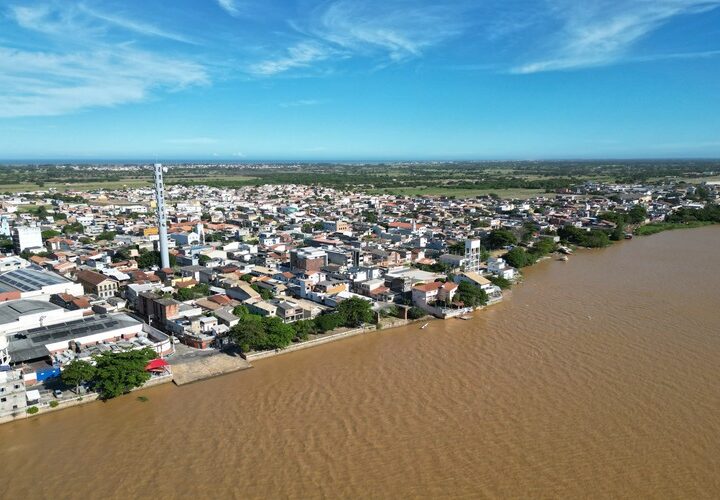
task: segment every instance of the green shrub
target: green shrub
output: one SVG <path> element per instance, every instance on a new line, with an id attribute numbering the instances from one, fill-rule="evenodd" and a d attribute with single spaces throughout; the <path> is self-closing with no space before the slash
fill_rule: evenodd
<path id="1" fill-rule="evenodd" d="M 59 402 L 55 400 L 53 400 L 49 402 L 49 406 L 52 408 L 57 408 L 55 407 L 59 406 Z"/>
<path id="2" fill-rule="evenodd" d="M 39 409 L 35 406 L 31 406 L 33 407 L 28 407 L 26 410 L 27 413 L 31 415 L 37 414 L 39 411 Z"/>

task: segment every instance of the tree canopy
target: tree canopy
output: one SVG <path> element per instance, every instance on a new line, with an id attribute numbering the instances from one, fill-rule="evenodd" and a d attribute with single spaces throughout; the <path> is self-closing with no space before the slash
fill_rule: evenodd
<path id="1" fill-rule="evenodd" d="M 498 249 L 517 244 L 517 238 L 511 231 L 504 229 L 499 229 L 490 232 L 484 242 L 485 246 L 490 249 Z"/>
<path id="2" fill-rule="evenodd" d="M 342 317 L 344 325 L 350 327 L 358 327 L 365 323 L 371 323 L 373 319 L 372 305 L 368 301 L 358 297 L 352 297 L 342 301 L 337 308 L 337 313 Z"/>
<path id="3" fill-rule="evenodd" d="M 76 393 L 81 384 L 92 381 L 96 373 L 96 367 L 87 361 L 79 360 L 74 360 L 64 366 L 61 374 L 61 378 L 64 383 L 68 385 L 72 385 L 76 387 Z"/>
<path id="4" fill-rule="evenodd" d="M 151 376 L 145 369 L 148 362 L 157 357 L 157 353 L 151 348 L 144 349 L 119 352 L 104 352 L 95 357 L 96 363 L 96 371 L 94 379 L 95 386 L 103 399 L 108 399 L 116 397 L 144 384 Z"/>

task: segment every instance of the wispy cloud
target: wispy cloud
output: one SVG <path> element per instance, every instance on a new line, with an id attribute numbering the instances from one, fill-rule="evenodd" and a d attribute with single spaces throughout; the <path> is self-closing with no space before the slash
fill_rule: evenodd
<path id="1" fill-rule="evenodd" d="M 585 0 L 581 2 L 574 0 L 552 0 L 550 14 L 559 20 L 561 26 L 558 32 L 543 48 L 546 54 L 534 60 L 514 67 L 511 72 L 522 74 L 608 65 L 622 60 L 633 45 L 677 16 L 706 12 L 720 6 L 720 0 Z"/>
<path id="2" fill-rule="evenodd" d="M 172 32 L 151 24 L 131 19 L 117 15 L 101 12 L 90 8 L 82 4 L 78 7 L 81 11 L 97 19 L 127 30 L 146 36 L 158 37 L 190 44 L 198 44 L 195 41 L 181 34 Z"/>
<path id="3" fill-rule="evenodd" d="M 242 10 L 240 4 L 235 0 L 217 0 L 218 5 L 229 14 L 234 17 L 238 17 L 242 14 Z"/>
<path id="4" fill-rule="evenodd" d="M 14 7 L 11 12 L 16 23 L 24 29 L 42 33 L 58 40 L 53 50 L 33 51 L 0 45 L 0 117 L 45 116 L 65 114 L 93 107 L 108 107 L 148 99 L 154 90 L 174 91 L 193 85 L 207 84 L 210 80 L 204 67 L 192 61 L 139 48 L 132 44 L 106 42 L 104 38 L 106 25 L 98 20 L 90 21 L 90 16 L 78 14 L 78 9 L 54 9 L 47 6 L 33 7 Z"/>
<path id="5" fill-rule="evenodd" d="M 321 104 L 323 101 L 315 99 L 300 99 L 295 101 L 283 102 L 278 105 L 283 108 L 298 107 L 313 106 Z"/>
<path id="6" fill-rule="evenodd" d="M 196 145 L 217 144 L 220 140 L 214 138 L 208 137 L 190 137 L 188 138 L 173 138 L 167 139 L 163 142 L 170 144 L 185 145 Z"/>
<path id="7" fill-rule="evenodd" d="M 418 2 L 393 0 L 360 2 L 345 0 L 337 0 L 324 9 L 311 24 L 309 30 L 317 36 L 329 42 L 350 50 L 362 53 L 376 50 L 385 53 L 393 62 L 420 56 L 424 50 L 460 33 L 463 29 L 462 12 L 469 8 L 463 2 L 451 1 L 438 5 L 424 5 Z"/>
<path id="8" fill-rule="evenodd" d="M 269 58 L 250 66 L 249 72 L 256 75 L 270 76 L 300 68 L 307 68 L 317 63 L 332 60 L 341 60 L 353 57 L 366 57 L 374 60 L 374 66 L 388 62 L 400 62 L 422 56 L 427 49 L 461 33 L 465 26 L 462 14 L 470 9 L 471 2 L 464 0 L 449 0 L 440 5 L 428 5 L 408 0 L 368 0 L 361 2 L 345 0 L 336 0 L 323 3 L 303 18 L 291 20 L 290 24 L 302 39 L 286 49 L 286 54 Z"/>
<path id="9" fill-rule="evenodd" d="M 249 72 L 256 75 L 263 76 L 270 76 L 285 72 L 291 69 L 302 68 L 308 67 L 312 64 L 327 59 L 334 51 L 330 48 L 319 43 L 311 41 L 303 41 L 289 47 L 283 55 L 254 64 L 249 67 Z"/>

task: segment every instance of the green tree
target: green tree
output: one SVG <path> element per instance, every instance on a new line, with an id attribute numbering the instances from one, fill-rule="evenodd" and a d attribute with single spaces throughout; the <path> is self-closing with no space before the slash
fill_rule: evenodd
<path id="1" fill-rule="evenodd" d="M 520 247 L 515 247 L 504 255 L 503 257 L 510 265 L 514 267 L 519 268 L 525 267 L 531 265 L 535 262 L 533 256 L 527 252 L 524 248 Z"/>
<path id="2" fill-rule="evenodd" d="M 313 321 L 309 320 L 300 320 L 291 324 L 295 332 L 295 337 L 300 340 L 306 340 L 310 334 L 314 333 L 315 329 L 315 325 Z"/>
<path id="3" fill-rule="evenodd" d="M 181 288 L 177 291 L 176 296 L 177 300 L 183 301 L 192 300 L 202 297 L 208 296 L 210 293 L 209 286 L 206 284 L 197 284 L 196 286 L 190 287 Z"/>
<path id="4" fill-rule="evenodd" d="M 264 342 L 265 330 L 261 317 L 253 314 L 249 314 L 242 317 L 237 325 L 233 326 L 229 332 L 229 336 L 240 348 L 244 352 L 248 352 Z"/>
<path id="5" fill-rule="evenodd" d="M 493 284 L 504 290 L 505 289 L 509 289 L 512 285 L 510 281 L 506 279 L 499 276 L 491 276 L 489 279 Z"/>
<path id="6" fill-rule="evenodd" d="M 619 241 L 623 239 L 625 231 L 625 227 L 624 223 L 620 222 L 618 222 L 617 224 L 616 222 L 616 227 L 611 231 L 610 236 L 610 240 L 615 241 Z"/>
<path id="7" fill-rule="evenodd" d="M 345 318 L 336 312 L 327 314 L 323 314 L 315 318 L 315 324 L 317 328 L 320 332 L 327 332 L 335 329 L 341 326 L 345 323 Z"/>
<path id="8" fill-rule="evenodd" d="M 238 316 L 236 317 L 242 318 L 245 316 L 250 314 L 249 310 L 248 309 L 246 305 L 240 304 L 233 309 L 233 315 Z"/>
<path id="9" fill-rule="evenodd" d="M 371 303 L 370 302 L 358 297 L 351 297 L 351 298 L 341 301 L 337 308 L 337 312 L 343 319 L 344 325 L 350 327 L 357 327 L 363 324 L 373 322 L 374 316 Z"/>
<path id="10" fill-rule="evenodd" d="M 427 312 L 421 308 L 420 308 L 416 306 L 412 306 L 408 311 L 408 317 L 411 319 L 418 319 L 427 316 Z"/>
<path id="11" fill-rule="evenodd" d="M 84 229 L 83 225 L 78 222 L 73 222 L 75 223 L 70 223 L 63 226 L 62 231 L 63 233 L 67 235 L 81 233 L 85 230 Z"/>
<path id="12" fill-rule="evenodd" d="M 157 357 L 157 353 L 151 348 L 118 352 L 104 352 L 95 357 L 96 363 L 95 385 L 103 399 L 110 399 L 128 392 L 134 388 L 139 387 L 149 380 L 150 375 L 145 369 L 148 362 Z"/>
<path id="13" fill-rule="evenodd" d="M 280 349 L 288 346 L 295 337 L 295 330 L 292 325 L 284 323 L 280 318 L 276 316 L 263 318 L 263 325 L 265 330 L 264 343 L 258 346 L 261 349 Z"/>
<path id="14" fill-rule="evenodd" d="M 116 236 L 116 232 L 112 231 L 103 231 L 103 232 L 99 234 L 96 238 L 97 241 L 103 241 L 101 240 L 109 241 L 113 241 Z"/>
<path id="15" fill-rule="evenodd" d="M 488 298 L 486 292 L 480 288 L 464 281 L 459 284 L 456 296 L 457 299 L 463 302 L 463 304 L 469 307 L 475 307 L 487 304 Z"/>
<path id="16" fill-rule="evenodd" d="M 41 232 L 41 236 L 43 240 L 46 240 L 60 235 L 61 234 L 59 231 L 51 230 L 46 230 Z"/>
<path id="17" fill-rule="evenodd" d="M 489 249 L 499 249 L 508 246 L 517 244 L 517 239 L 514 234 L 510 231 L 505 229 L 499 229 L 497 230 L 491 231 L 487 238 L 485 239 L 485 243 Z"/>
<path id="18" fill-rule="evenodd" d="M 161 257 L 159 251 L 141 251 L 139 256 L 137 259 L 138 267 L 142 269 L 147 269 L 152 267 L 161 265 Z M 169 263 L 171 267 L 176 267 L 176 257 L 170 253 L 169 258 Z"/>
<path id="19" fill-rule="evenodd" d="M 87 361 L 79 360 L 74 360 L 65 365 L 61 374 L 61 378 L 64 383 L 76 387 L 76 393 L 79 393 L 79 385 L 92 381 L 96 373 L 96 367 Z"/>
<path id="20" fill-rule="evenodd" d="M 628 211 L 627 218 L 628 222 L 632 224 L 637 224 L 641 223 L 645 221 L 647 217 L 647 210 L 644 206 L 640 205 L 636 205 Z"/>

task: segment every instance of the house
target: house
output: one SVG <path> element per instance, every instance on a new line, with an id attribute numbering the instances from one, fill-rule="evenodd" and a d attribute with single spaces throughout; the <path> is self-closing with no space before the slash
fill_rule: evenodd
<path id="1" fill-rule="evenodd" d="M 286 323 L 288 323 L 300 320 L 304 318 L 304 309 L 294 302 L 286 300 L 276 301 L 274 302 L 277 307 L 276 314 Z"/>
<path id="2" fill-rule="evenodd" d="M 450 282 L 443 283 L 438 281 L 414 286 L 412 289 L 412 297 L 413 303 L 420 305 L 425 305 L 430 304 L 439 300 L 447 302 L 451 302 L 453 299 L 457 290 L 458 286 L 457 284 Z"/>
<path id="3" fill-rule="evenodd" d="M 504 259 L 500 258 L 489 258 L 487 264 L 488 272 L 505 279 L 510 280 L 514 279 L 516 272 L 514 268 L 507 265 Z"/>
<path id="4" fill-rule="evenodd" d="M 256 291 L 247 283 L 241 280 L 232 287 L 226 290 L 229 297 L 237 300 L 241 302 L 255 302 L 261 300 L 261 295 Z"/>
<path id="5" fill-rule="evenodd" d="M 76 276 L 77 280 L 82 286 L 85 292 L 89 294 L 94 294 L 102 298 L 108 298 L 114 296 L 118 289 L 118 282 L 94 271 L 86 270 L 82 270 L 77 272 Z"/>

